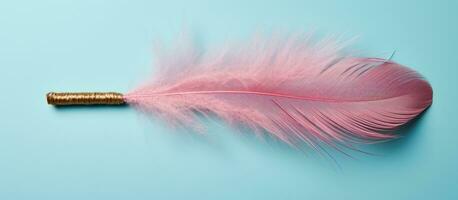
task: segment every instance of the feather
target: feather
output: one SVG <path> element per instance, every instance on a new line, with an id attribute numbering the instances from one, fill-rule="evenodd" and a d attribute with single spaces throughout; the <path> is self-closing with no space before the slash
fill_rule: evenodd
<path id="1" fill-rule="evenodd" d="M 257 38 L 240 45 L 229 46 L 203 53 L 191 45 L 179 41 L 178 48 L 158 53 L 157 63 L 160 70 L 150 81 L 138 88 L 124 95 L 125 101 L 148 113 L 154 113 L 177 125 L 182 125 L 198 128 L 197 115 L 215 115 L 232 125 L 249 127 L 257 134 L 267 133 L 290 145 L 295 146 L 305 143 L 318 150 L 320 144 L 326 144 L 332 147 L 340 145 L 351 147 L 351 143 L 368 143 L 396 138 L 393 131 L 414 118 L 432 104 L 432 89 L 428 82 L 416 72 L 390 60 L 353 56 L 342 49 L 345 46 L 331 39 L 315 42 L 307 36 L 299 35 L 284 38 Z"/>

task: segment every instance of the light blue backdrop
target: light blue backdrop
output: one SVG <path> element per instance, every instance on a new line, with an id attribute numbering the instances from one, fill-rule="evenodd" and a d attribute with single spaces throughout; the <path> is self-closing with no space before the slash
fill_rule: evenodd
<path id="1" fill-rule="evenodd" d="M 398 1 L 394 0 L 372 1 L 361 0 L 343 1 L 247 1 L 243 0 L 221 1 L 204 1 L 62 0 L 24 1 L 0 1 L 0 199 L 221 199 L 458 199 L 458 180 L 457 89 L 458 1 Z M 308 157 L 271 141 L 262 141 L 239 134 L 219 123 L 209 122 L 208 136 L 196 136 L 184 133 L 175 133 L 158 121 L 151 121 L 130 108 L 82 108 L 56 109 L 46 104 L 45 95 L 48 91 L 97 91 L 112 90 L 124 92 L 132 88 L 151 72 L 152 60 L 152 43 L 157 37 L 169 39 L 183 29 L 193 30 L 206 43 L 215 43 L 231 38 L 246 38 L 258 30 L 300 31 L 314 29 L 324 32 L 358 36 L 356 48 L 371 55 L 386 57 L 396 50 L 394 60 L 417 70 L 430 81 L 434 89 L 434 104 L 414 126 L 405 130 L 407 136 L 400 140 L 367 148 L 381 156 L 369 156 L 353 153 L 354 159 L 336 155 L 339 166 L 312 153 Z"/>

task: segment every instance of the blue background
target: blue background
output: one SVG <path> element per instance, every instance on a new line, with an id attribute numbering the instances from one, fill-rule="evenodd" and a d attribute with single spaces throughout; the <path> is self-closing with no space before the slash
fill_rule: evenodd
<path id="1" fill-rule="evenodd" d="M 0 200 L 17 199 L 458 199 L 457 91 L 458 1 L 397 1 L 393 0 L 373 1 L 358 0 L 346 1 L 246 1 L 242 0 L 222 1 L 195 1 L 61 0 L 23 1 L 0 1 Z M 190 30 L 205 42 L 211 44 L 231 39 L 247 39 L 253 32 L 266 29 L 290 32 L 316 29 L 322 32 L 358 36 L 355 48 L 370 55 L 387 57 L 395 50 L 394 60 L 421 72 L 434 87 L 434 104 L 413 126 L 403 130 L 407 136 L 399 140 L 364 148 L 380 155 L 372 156 L 352 153 L 356 160 L 336 154 L 337 164 L 314 153 L 303 154 L 271 141 L 264 141 L 235 132 L 218 122 L 210 121 L 207 135 L 201 136 L 173 131 L 161 122 L 148 119 L 129 107 L 114 108 L 108 107 L 56 109 L 46 104 L 45 94 L 50 91 L 116 91 L 125 92 L 134 87 L 150 73 L 153 61 L 152 42 L 159 37 L 169 41 L 182 30 Z"/>

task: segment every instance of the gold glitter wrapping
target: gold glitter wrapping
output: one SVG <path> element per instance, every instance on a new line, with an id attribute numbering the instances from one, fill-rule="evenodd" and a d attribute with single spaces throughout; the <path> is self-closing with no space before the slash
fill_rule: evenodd
<path id="1" fill-rule="evenodd" d="M 120 105 L 125 104 L 122 93 L 110 92 L 81 92 L 69 93 L 51 92 L 47 94 L 47 100 L 48 104 L 53 105 L 59 106 L 64 105 Z"/>

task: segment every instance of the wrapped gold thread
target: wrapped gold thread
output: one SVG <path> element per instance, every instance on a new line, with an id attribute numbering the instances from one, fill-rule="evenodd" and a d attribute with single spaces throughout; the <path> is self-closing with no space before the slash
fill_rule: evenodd
<path id="1" fill-rule="evenodd" d="M 110 92 L 85 92 L 67 93 L 63 93 L 51 92 L 47 94 L 47 100 L 48 104 L 57 106 L 64 105 L 120 105 L 125 104 L 122 93 Z"/>

